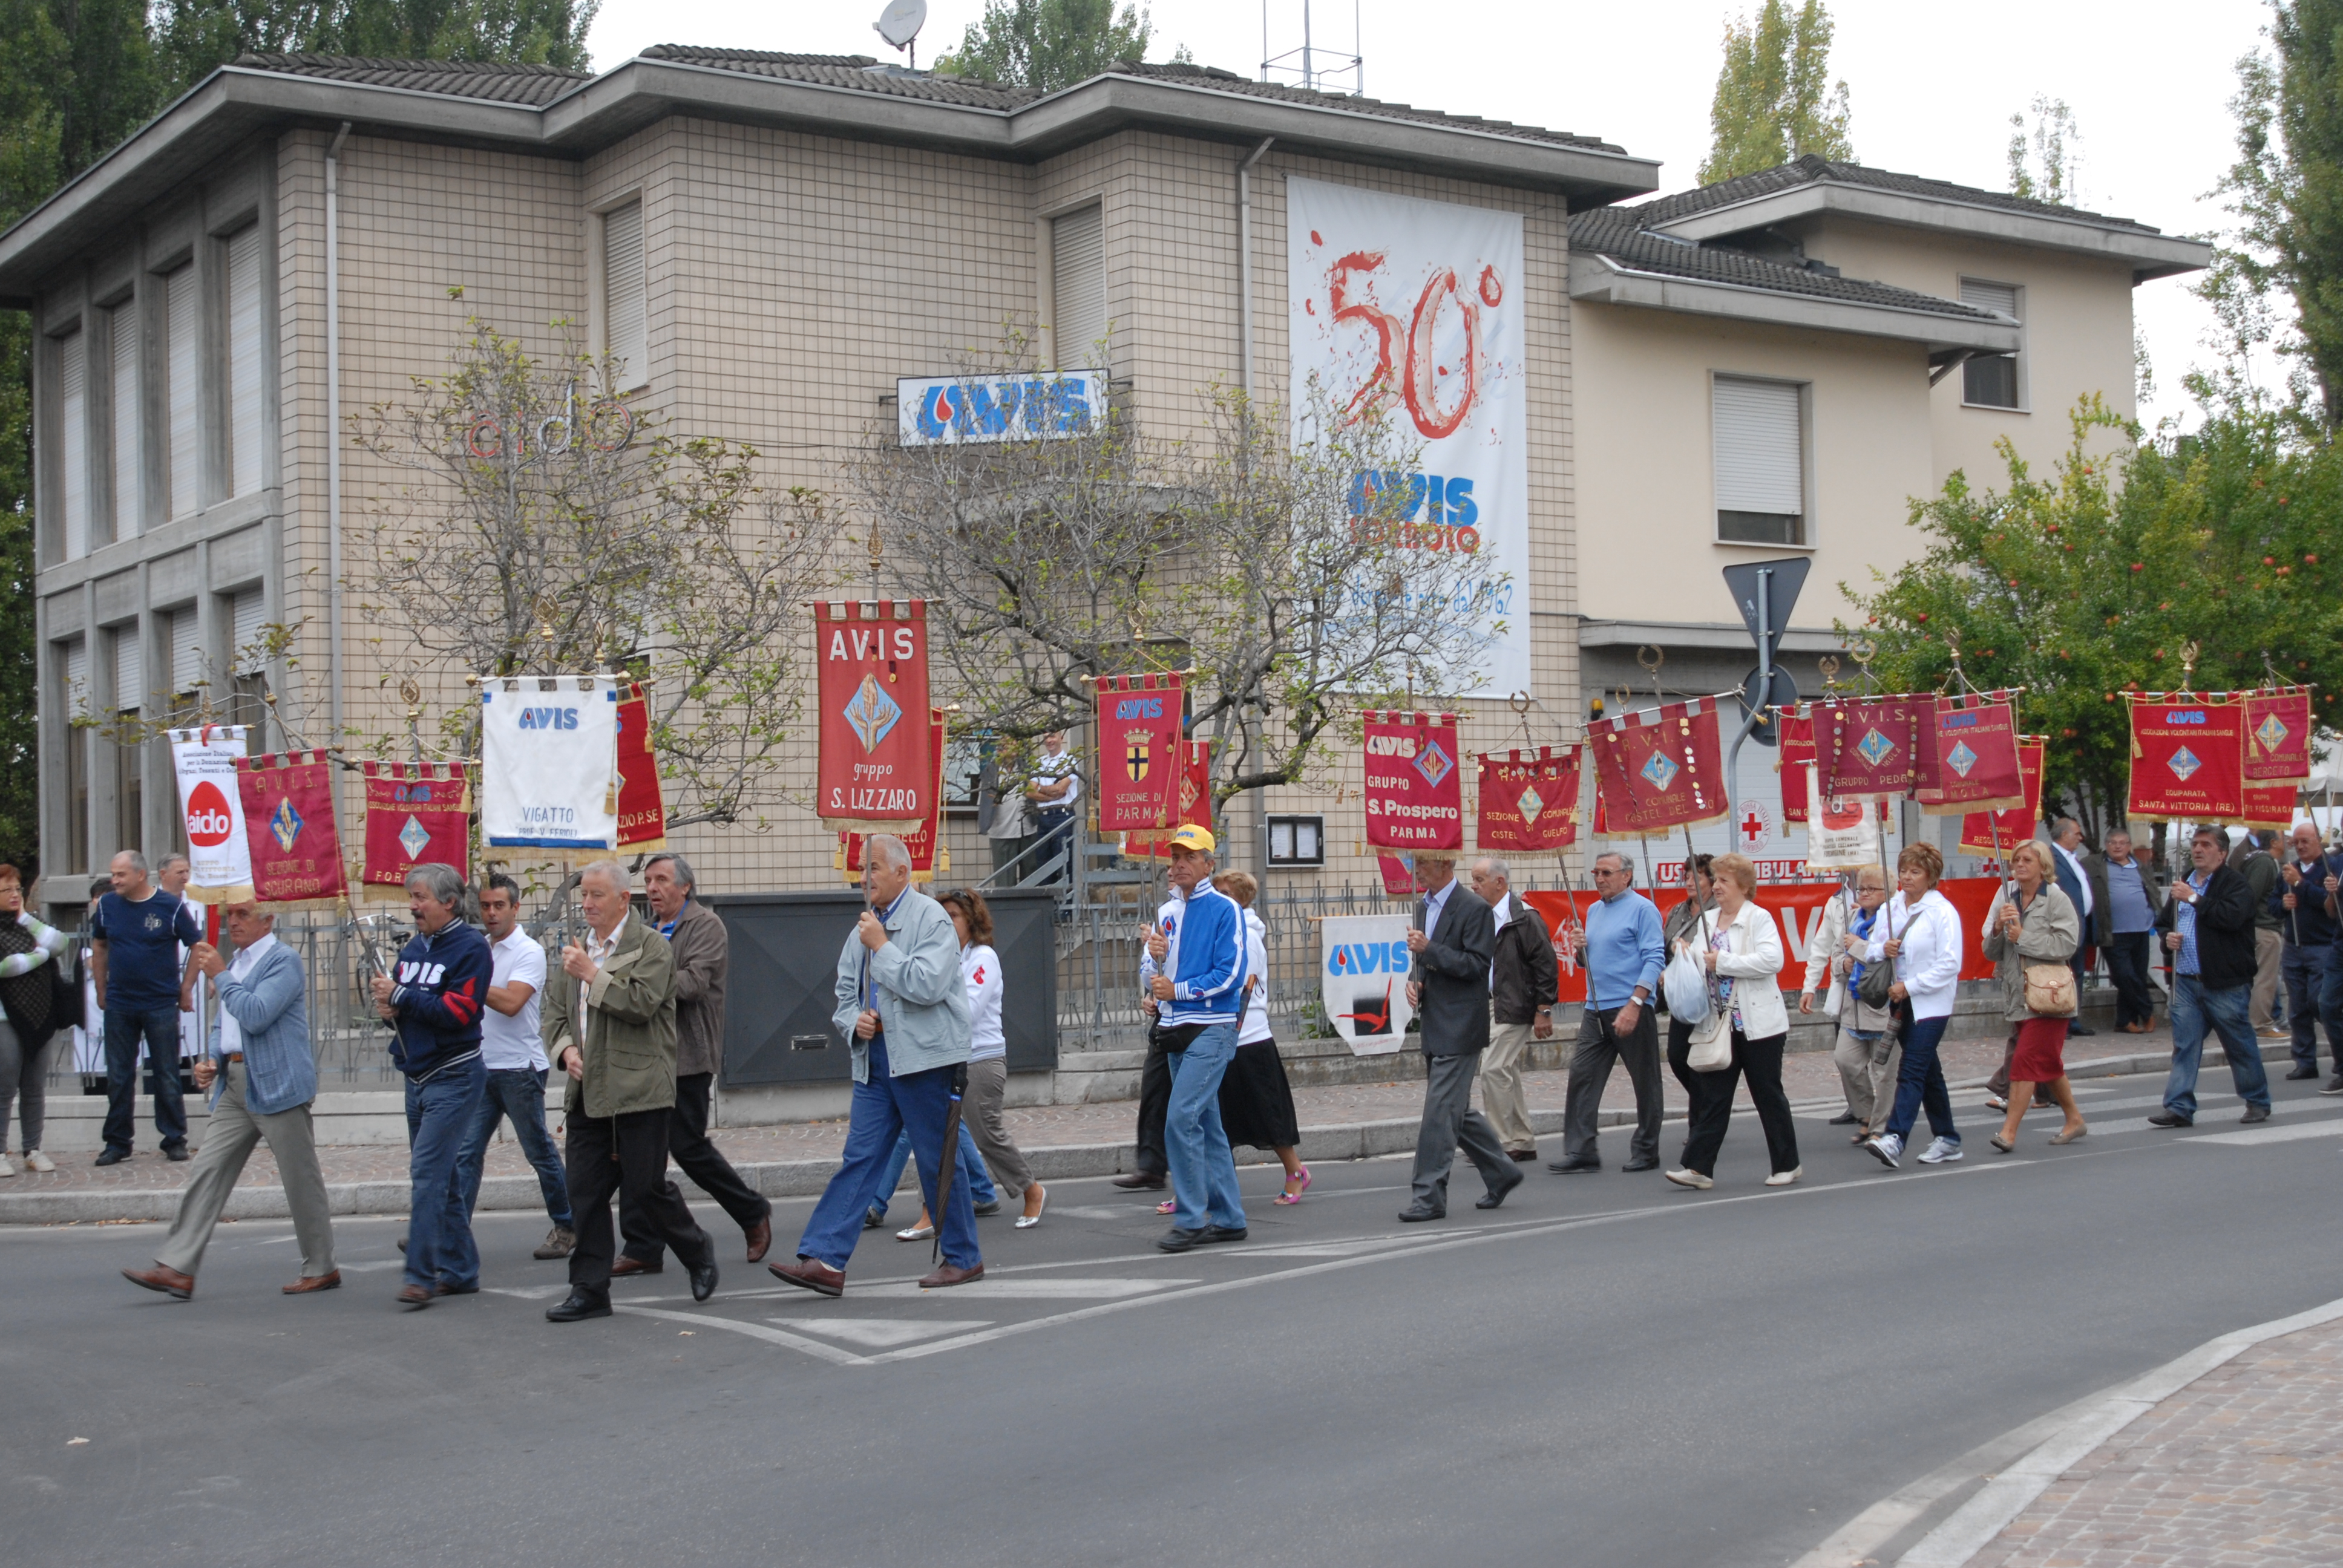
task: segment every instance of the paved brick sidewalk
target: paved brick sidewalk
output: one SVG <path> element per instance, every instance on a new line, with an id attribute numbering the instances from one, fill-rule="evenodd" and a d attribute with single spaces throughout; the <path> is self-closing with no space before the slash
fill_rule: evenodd
<path id="1" fill-rule="evenodd" d="M 2251 1348 L 2153 1408 L 2061 1476 L 1969 1563 L 1971 1568 L 2142 1568 L 2180 1564 L 2252 1568 L 2266 1564 L 2343 1563 L 2343 1322 L 2309 1329 Z"/>

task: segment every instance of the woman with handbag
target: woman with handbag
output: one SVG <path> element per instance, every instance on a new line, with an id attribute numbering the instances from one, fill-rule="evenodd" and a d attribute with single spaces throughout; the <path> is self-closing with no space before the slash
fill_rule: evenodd
<path id="1" fill-rule="evenodd" d="M 2066 1116 L 2064 1127 L 2049 1141 L 2064 1146 L 2086 1135 L 2087 1130 L 2075 1101 L 2062 1060 L 2063 1045 L 2077 1000 L 2070 961 L 2080 942 L 2080 918 L 2070 899 L 2053 882 L 2047 848 L 2036 839 L 2016 845 L 2008 860 L 2016 894 L 2006 886 L 1988 911 L 1981 946 L 1986 957 L 1995 961 L 2005 1000 L 2005 1017 L 2016 1030 L 2006 1124 L 1990 1141 L 1996 1151 L 2007 1154 L 2014 1147 L 2023 1116 L 2033 1101 L 2036 1084 L 2044 1085 Z"/>
<path id="2" fill-rule="evenodd" d="M 21 1116 L 23 1157 L 27 1170 L 45 1174 L 56 1167 L 42 1151 L 46 1080 L 61 1010 L 56 1006 L 56 968 L 72 948 L 71 935 L 35 920 L 25 909 L 21 871 L 13 865 L 0 863 L 0 1009 L 5 1012 L 0 1019 L 0 1177 L 15 1177 L 17 1169 L 6 1157 L 6 1135 L 13 1106 Z"/>
<path id="3" fill-rule="evenodd" d="M 1934 1139 L 1920 1161 L 1934 1164 L 1959 1161 L 1963 1152 L 1937 1050 L 1953 1011 L 1963 954 L 1963 930 L 1957 910 L 1936 889 L 1944 869 L 1942 852 L 1926 842 L 1906 845 L 1896 859 L 1900 890 L 1886 907 L 1863 957 L 1866 969 L 1860 989 L 1865 1000 L 1891 1004 L 1899 1021 L 1903 1056 L 1894 1108 L 1885 1127 L 1862 1145 L 1890 1170 L 1898 1168 L 1906 1140 L 1924 1105 Z M 1888 981 L 1881 996 L 1878 982 Z"/>
<path id="4" fill-rule="evenodd" d="M 1715 906 L 1712 874 L 1713 856 L 1705 853 L 1689 857 L 1684 864 L 1682 879 L 1686 896 L 1666 911 L 1663 920 L 1664 949 L 1669 955 L 1676 954 Z M 1680 1017 L 1673 1006 L 1669 1010 L 1667 1060 L 1673 1073 L 1690 1097 L 1696 1092 L 1697 1078 L 1685 1064 L 1694 1024 Z"/>
<path id="5" fill-rule="evenodd" d="M 1664 1173 L 1676 1185 L 1703 1191 L 1712 1188 L 1715 1160 L 1730 1121 L 1735 1091 L 1745 1073 L 1767 1142 L 1771 1169 L 1765 1185 L 1788 1186 L 1802 1177 L 1793 1116 L 1781 1078 L 1789 1017 L 1776 980 L 1785 961 L 1775 918 L 1754 901 L 1756 880 L 1754 864 L 1737 853 L 1715 857 L 1711 867 L 1717 908 L 1703 917 L 1687 941 L 1711 975 L 1712 1012 L 1703 1024 L 1688 1031 L 1684 1077 L 1692 1098 L 1683 1169 Z"/>
<path id="6" fill-rule="evenodd" d="M 1886 898 L 1884 870 L 1868 865 L 1856 871 L 1851 896 L 1831 901 L 1819 936 L 1812 944 L 1798 1010 L 1805 1015 L 1814 1011 L 1816 989 L 1826 973 L 1830 980 L 1823 1014 L 1839 1020 L 1832 1057 L 1841 1077 L 1847 1110 L 1830 1125 L 1856 1125 L 1851 1142 L 1860 1144 L 1869 1137 L 1875 1123 L 1883 1126 L 1891 1102 L 1897 1049 L 1891 1013 L 1861 1000 L 1861 981 L 1865 968 L 1859 956 L 1868 943 Z"/>

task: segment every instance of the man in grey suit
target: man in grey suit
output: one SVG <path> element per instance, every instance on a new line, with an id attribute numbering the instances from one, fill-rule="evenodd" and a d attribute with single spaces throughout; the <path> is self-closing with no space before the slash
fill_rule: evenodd
<path id="1" fill-rule="evenodd" d="M 1487 1185 L 1476 1207 L 1493 1210 L 1525 1179 L 1503 1147 L 1491 1123 L 1470 1106 L 1470 1091 L 1490 1037 L 1489 987 L 1496 936 L 1490 905 L 1454 880 L 1453 859 L 1417 855 L 1415 863 L 1425 891 L 1407 941 L 1413 959 L 1406 993 L 1421 1024 L 1421 1047 L 1427 1060 L 1427 1087 L 1413 1175 L 1413 1202 L 1399 1216 L 1403 1221 L 1418 1222 L 1445 1218 L 1447 1185 L 1456 1150 L 1462 1146 Z"/>

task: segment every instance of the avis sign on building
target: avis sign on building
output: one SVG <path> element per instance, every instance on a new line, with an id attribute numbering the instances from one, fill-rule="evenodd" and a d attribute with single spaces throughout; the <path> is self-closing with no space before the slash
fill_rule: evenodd
<path id="1" fill-rule="evenodd" d="M 1310 179 L 1287 180 L 1291 369 L 1297 442 L 1307 442 L 1312 378 L 1340 419 L 1394 421 L 1396 443 L 1423 452 L 1413 471 L 1353 475 L 1351 491 L 1360 503 L 1399 491 L 1406 497 L 1400 542 L 1407 549 L 1489 552 L 1503 582 L 1453 609 L 1457 618 L 1490 628 L 1485 656 L 1454 689 L 1506 693 L 1531 687 L 1528 562 L 1523 234 L 1519 214 L 1400 196 Z"/>

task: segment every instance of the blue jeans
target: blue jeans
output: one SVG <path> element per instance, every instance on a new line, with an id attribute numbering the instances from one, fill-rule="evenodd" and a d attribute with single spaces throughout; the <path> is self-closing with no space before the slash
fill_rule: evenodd
<path id="1" fill-rule="evenodd" d="M 1925 1106 L 1931 1133 L 1957 1144 L 1959 1141 L 1939 1056 L 1940 1044 L 1948 1018 L 1911 1019 L 1901 1030 L 1902 1060 L 1895 1105 L 1885 1130 L 1901 1139 L 1908 1138 L 1920 1110 Z"/>
<path id="2" fill-rule="evenodd" d="M 963 1174 L 970 1183 L 972 1206 L 996 1202 L 999 1194 L 972 1137 L 967 1120 L 962 1121 L 960 1131 L 955 1181 L 956 1186 Z M 898 1136 L 893 1151 L 877 1178 L 877 1187 L 867 1209 L 883 1222 L 892 1196 L 898 1191 L 904 1168 L 910 1159 L 911 1148 L 908 1131 Z"/>
<path id="3" fill-rule="evenodd" d="M 2196 1091 L 2204 1041 L 2209 1029 L 2217 1033 L 2225 1048 L 2235 1089 L 2248 1105 L 2267 1110 L 2271 1103 L 2267 1076 L 2248 1020 L 2250 985 L 2223 990 L 2207 990 L 2198 976 L 2176 973 L 2172 978 L 2171 1022 L 2174 1037 L 2173 1062 L 2164 1097 L 2165 1110 L 2193 1121 L 2197 1107 Z"/>
<path id="4" fill-rule="evenodd" d="M 1182 1230 L 1200 1230 L 1207 1224 L 1235 1230 L 1247 1224 L 1240 1199 L 1232 1153 L 1224 1132 L 1219 1108 L 1219 1087 L 1236 1050 L 1237 1026 L 1234 1020 L 1205 1027 L 1183 1050 L 1168 1053 L 1173 1080 L 1165 1126 L 1165 1142 L 1175 1203 L 1173 1225 Z"/>
<path id="5" fill-rule="evenodd" d="M 2292 1033 L 2292 1058 L 2300 1067 L 2318 1068 L 2318 1021 L 2327 1018 L 2329 1054 L 2336 1059 L 2336 1070 L 2343 1073 L 2343 1059 L 2335 1050 L 2338 1038 L 2332 1018 L 2323 1006 L 2335 950 L 2327 945 L 2299 946 L 2290 943 L 2282 950 L 2281 970 L 2287 996 L 2287 1017 Z"/>
<path id="6" fill-rule="evenodd" d="M 574 1230 L 563 1164 L 548 1133 L 544 1112 L 546 1070 L 487 1070 L 483 1092 L 457 1160 L 455 1179 L 468 1216 L 476 1209 L 487 1148 L 500 1121 L 509 1117 L 518 1141 L 539 1180 L 541 1194 L 554 1226 Z"/>
<path id="7" fill-rule="evenodd" d="M 426 1081 L 407 1081 L 406 1109 L 410 1138 L 410 1213 L 404 1271 L 405 1282 L 429 1288 L 442 1282 L 459 1287 L 478 1285 L 478 1260 L 471 1233 L 468 1205 L 455 1178 L 460 1152 L 484 1096 L 487 1072 L 478 1057 L 445 1069 Z"/>
<path id="8" fill-rule="evenodd" d="M 165 1148 L 185 1143 L 188 1131 L 179 1072 L 179 1012 L 176 1005 L 141 1010 L 117 1006 L 104 1011 L 104 1044 L 107 1076 L 108 1107 L 103 1128 L 105 1147 L 128 1152 L 134 1146 L 138 1075 L 137 1058 L 142 1039 L 154 1069 L 156 1127 Z"/>
<path id="9" fill-rule="evenodd" d="M 937 1214 L 936 1193 L 954 1069 L 943 1067 L 891 1077 L 882 1033 L 870 1040 L 868 1081 L 854 1085 L 843 1161 L 819 1200 L 799 1244 L 796 1255 L 843 1271 L 851 1258 L 883 1170 L 900 1134 L 910 1133 L 923 1201 L 939 1221 L 942 1258 L 958 1268 L 974 1268 L 980 1263 L 970 1184 L 956 1169 L 947 1205 Z"/>

